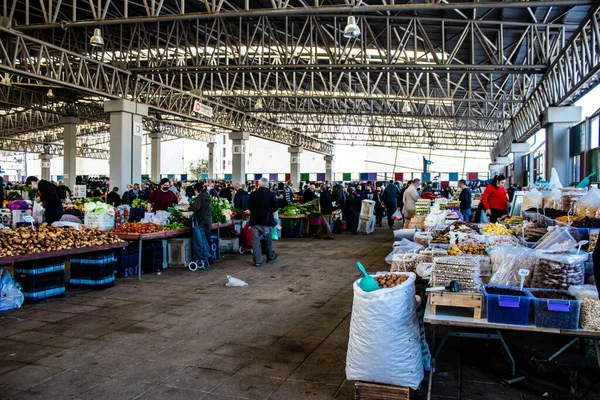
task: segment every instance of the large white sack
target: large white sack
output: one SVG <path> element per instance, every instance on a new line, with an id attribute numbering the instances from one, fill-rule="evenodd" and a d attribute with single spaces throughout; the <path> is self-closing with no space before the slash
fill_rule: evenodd
<path id="1" fill-rule="evenodd" d="M 395 287 L 365 293 L 359 286 L 360 279 L 354 282 L 354 296 L 348 350 L 346 364 L 346 376 L 349 381 L 356 380 L 409 387 L 417 390 L 424 376 L 419 328 L 416 311 L 414 282 L 416 278 L 415 273 L 406 273 L 409 277 L 404 283 Z"/>

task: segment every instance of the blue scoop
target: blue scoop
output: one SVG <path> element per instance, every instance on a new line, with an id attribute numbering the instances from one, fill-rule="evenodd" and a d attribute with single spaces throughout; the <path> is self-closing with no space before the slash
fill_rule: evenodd
<path id="1" fill-rule="evenodd" d="M 360 262 L 357 262 L 356 265 L 360 272 L 362 272 L 364 277 L 361 280 L 359 284 L 360 287 L 363 291 L 368 292 L 379 290 L 379 285 L 373 277 L 369 275 L 365 269 Z"/>

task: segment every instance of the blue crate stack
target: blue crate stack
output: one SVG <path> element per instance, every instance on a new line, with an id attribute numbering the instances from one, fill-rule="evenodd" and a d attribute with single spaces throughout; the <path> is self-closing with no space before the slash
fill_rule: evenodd
<path id="1" fill-rule="evenodd" d="M 162 270 L 163 260 L 163 247 L 161 241 L 150 241 L 143 243 L 142 254 L 142 270 L 145 272 L 158 272 Z"/>
<path id="2" fill-rule="evenodd" d="M 129 246 L 117 252 L 116 255 L 117 261 L 115 267 L 115 278 L 125 278 L 131 276 L 136 276 L 138 273 L 137 267 L 138 269 L 139 250 L 136 244 L 130 244 Z"/>
<path id="3" fill-rule="evenodd" d="M 90 253 L 71 258 L 71 263 L 70 282 L 71 286 L 82 286 L 97 289 L 103 289 L 114 286 L 115 281 L 114 272 L 116 264 L 115 254 L 114 250 L 105 251 Z"/>
<path id="4" fill-rule="evenodd" d="M 65 296 L 65 263 L 63 258 L 56 258 L 15 264 L 14 269 L 14 280 L 21 285 L 25 303 L 36 303 L 45 299 Z"/>

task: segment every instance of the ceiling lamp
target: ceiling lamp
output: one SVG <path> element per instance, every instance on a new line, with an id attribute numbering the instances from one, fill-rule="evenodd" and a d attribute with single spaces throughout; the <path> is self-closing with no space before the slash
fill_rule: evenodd
<path id="1" fill-rule="evenodd" d="M 263 103 L 261 98 L 258 98 L 255 104 L 255 109 L 259 110 L 263 109 Z"/>
<path id="2" fill-rule="evenodd" d="M 90 45 L 94 46 L 95 47 L 100 47 L 104 45 L 104 42 L 100 28 L 96 28 L 93 35 L 90 40 Z"/>
<path id="3" fill-rule="evenodd" d="M 356 23 L 356 20 L 354 16 L 349 16 L 348 19 L 346 27 L 345 27 L 343 36 L 347 38 L 356 38 L 360 36 L 360 29 Z"/>
<path id="4" fill-rule="evenodd" d="M 411 112 L 411 108 L 407 100 L 403 102 L 402 113 L 406 114 Z"/>
<path id="5" fill-rule="evenodd" d="M 47 93 L 47 97 L 50 98 L 54 98 L 54 94 L 52 90 L 53 89 L 49 89 Z"/>

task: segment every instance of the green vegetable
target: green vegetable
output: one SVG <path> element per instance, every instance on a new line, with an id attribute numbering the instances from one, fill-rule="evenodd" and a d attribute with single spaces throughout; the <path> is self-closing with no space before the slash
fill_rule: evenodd
<path id="1" fill-rule="evenodd" d="M 149 203 L 145 200 L 142 200 L 138 198 L 132 201 L 132 208 L 145 209 L 147 208 L 148 204 Z"/>
<path id="2" fill-rule="evenodd" d="M 211 212 L 213 223 L 217 223 L 218 222 L 222 223 L 226 222 L 226 218 L 224 214 L 223 216 L 222 209 L 222 207 L 219 200 L 215 197 L 212 197 Z"/>

